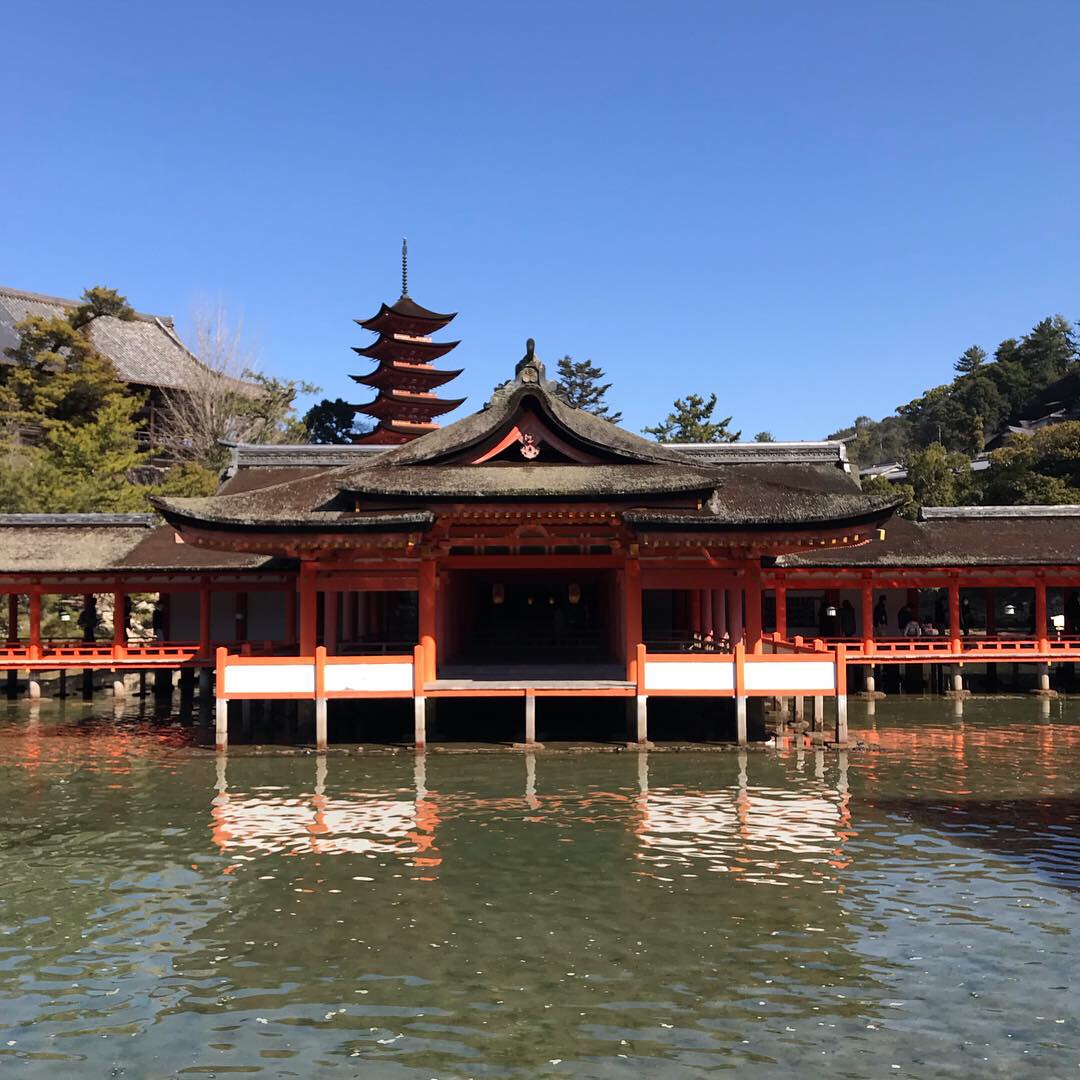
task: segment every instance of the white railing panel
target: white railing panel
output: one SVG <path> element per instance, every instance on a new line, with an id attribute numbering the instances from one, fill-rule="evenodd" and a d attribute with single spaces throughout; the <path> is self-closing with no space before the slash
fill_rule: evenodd
<path id="1" fill-rule="evenodd" d="M 745 668 L 744 680 L 747 691 L 764 692 L 775 692 L 799 690 L 819 690 L 825 692 L 834 692 L 836 687 L 836 670 L 833 661 L 780 661 L 754 662 L 748 658 Z"/>
<path id="2" fill-rule="evenodd" d="M 394 692 L 411 693 L 413 686 L 413 662 L 387 663 L 358 663 L 352 664 L 328 664 L 324 670 L 324 687 L 327 693 L 352 691 L 357 692 Z"/>
<path id="3" fill-rule="evenodd" d="M 230 664 L 225 667 L 224 678 L 225 697 L 235 694 L 262 694 L 267 696 L 286 693 L 314 695 L 315 673 L 313 664 L 280 665 L 274 664 Z"/>
<path id="4" fill-rule="evenodd" d="M 644 682 L 646 694 L 651 691 L 693 690 L 734 691 L 734 662 L 727 656 L 707 661 L 672 661 L 668 662 L 646 661 Z"/>

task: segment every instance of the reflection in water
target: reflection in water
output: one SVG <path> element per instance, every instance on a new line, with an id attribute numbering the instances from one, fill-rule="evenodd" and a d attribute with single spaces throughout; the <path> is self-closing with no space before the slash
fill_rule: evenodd
<path id="1" fill-rule="evenodd" d="M 362 855 L 384 853 L 401 857 L 407 865 L 434 870 L 441 862 L 434 838 L 439 821 L 435 801 L 426 790 L 426 757 L 416 756 L 414 775 L 415 798 L 396 797 L 386 792 L 356 792 L 327 796 L 328 757 L 317 755 L 313 793 L 294 798 L 262 791 L 229 795 L 228 786 L 228 756 L 216 755 L 216 793 L 212 801 L 212 837 L 218 850 L 246 861 L 257 855 L 314 853 L 324 855 Z"/>
<path id="2" fill-rule="evenodd" d="M 709 872 L 738 873 L 746 882 L 790 887 L 848 865 L 842 854 L 850 825 L 847 788 L 847 754 L 841 755 L 838 784 L 832 790 L 820 782 L 794 791 L 749 784 L 747 769 L 747 753 L 739 753 L 737 782 L 728 789 L 689 792 L 648 788 L 646 755 L 641 755 L 641 822 L 637 831 L 641 845 L 640 858 L 651 868 L 646 872 L 668 881 L 674 868 L 694 865 Z M 824 780 L 824 760 L 816 762 L 815 780 Z M 792 868 L 791 856 L 798 858 L 797 868 Z"/>
<path id="3" fill-rule="evenodd" d="M 1030 701 L 953 703 L 885 700 L 852 710 L 853 730 L 876 749 L 847 755 L 793 745 L 779 752 L 265 757 L 211 755 L 185 748 L 190 729 L 127 712 L 114 724 L 111 708 L 0 708 L 0 873 L 0 1067 L 31 1076 L 220 1074 L 403 1077 L 698 1077 L 728 1068 L 759 1075 L 1068 1075 L 1080 1065 L 1080 1029 L 1072 1006 L 1080 915 L 1080 732 L 1067 701 Z"/>

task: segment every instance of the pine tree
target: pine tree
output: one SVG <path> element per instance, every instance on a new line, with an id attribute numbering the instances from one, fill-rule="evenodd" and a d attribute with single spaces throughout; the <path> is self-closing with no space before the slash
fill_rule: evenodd
<path id="1" fill-rule="evenodd" d="M 977 345 L 973 345 L 966 350 L 957 360 L 954 364 L 954 370 L 961 374 L 971 374 L 979 370 L 987 358 L 987 352 Z"/>
<path id="2" fill-rule="evenodd" d="M 560 395 L 572 406 L 618 424 L 622 418 L 622 412 L 610 413 L 606 398 L 607 391 L 611 388 L 611 383 L 600 384 L 600 380 L 604 378 L 604 371 L 587 359 L 579 362 L 567 355 L 558 360 L 558 371 L 559 377 L 557 385 Z"/>
<path id="3" fill-rule="evenodd" d="M 302 420 L 308 442 L 318 444 L 351 444 L 360 435 L 371 429 L 369 424 L 357 420 L 357 408 L 340 398 L 334 400 L 324 399 L 307 411 Z"/>
<path id="4" fill-rule="evenodd" d="M 652 427 L 644 427 L 643 433 L 654 436 L 659 442 L 692 443 L 726 443 L 737 442 L 741 436 L 741 431 L 733 432 L 728 429 L 732 416 L 716 421 L 711 418 L 717 402 L 717 396 L 714 392 L 707 400 L 700 394 L 689 394 L 684 398 L 675 400 L 674 409 L 662 422 Z"/>
<path id="5" fill-rule="evenodd" d="M 766 430 L 765 431 L 761 431 L 755 434 L 754 441 L 760 443 L 772 443 L 776 441 L 772 433 Z"/>
<path id="6" fill-rule="evenodd" d="M 126 511 L 144 509 L 147 489 L 133 481 L 149 455 L 137 443 L 138 415 L 145 402 L 118 380 L 110 360 L 98 353 L 82 329 L 99 313 L 122 317 L 127 303 L 112 290 L 99 289 L 84 292 L 83 303 L 64 317 L 31 316 L 18 324 L 19 342 L 5 351 L 12 363 L 0 368 L 0 511 L 56 512 Z"/>

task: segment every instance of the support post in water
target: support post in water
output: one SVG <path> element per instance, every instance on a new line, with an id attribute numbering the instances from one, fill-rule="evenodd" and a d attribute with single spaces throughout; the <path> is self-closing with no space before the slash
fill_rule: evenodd
<path id="1" fill-rule="evenodd" d="M 226 751 L 228 742 L 228 700 L 225 696 L 225 675 L 227 655 L 227 648 L 219 647 L 216 651 L 216 726 L 215 736 L 216 748 L 219 751 Z"/>
<path id="2" fill-rule="evenodd" d="M 844 643 L 839 643 L 837 647 L 836 662 L 836 716 L 835 741 L 842 746 L 848 742 L 848 714 L 846 649 Z"/>
<path id="3" fill-rule="evenodd" d="M 423 750 L 426 745 L 426 725 L 427 701 L 424 691 L 425 684 L 424 673 L 424 647 L 421 643 L 414 647 L 413 669 L 414 673 L 414 745 L 417 750 Z"/>
<path id="4" fill-rule="evenodd" d="M 536 744 L 536 696 L 530 689 L 526 689 L 524 700 L 525 726 L 525 744 L 530 747 Z"/>
<path id="5" fill-rule="evenodd" d="M 327 749 L 328 741 L 327 718 L 327 700 L 325 690 L 325 668 L 327 651 L 325 646 L 318 646 L 315 650 L 315 738 L 316 750 L 321 752 Z"/>
<path id="6" fill-rule="evenodd" d="M 636 693 L 633 705 L 634 710 L 633 721 L 635 741 L 642 746 L 648 742 L 648 701 L 645 692 L 646 648 L 644 644 L 639 643 L 636 647 L 636 657 L 637 661 L 635 674 L 636 682 Z"/>
<path id="7" fill-rule="evenodd" d="M 740 641 L 734 645 L 735 676 L 734 680 L 735 686 L 736 738 L 738 745 L 745 745 L 748 740 L 747 733 L 748 729 L 747 720 L 747 700 L 745 692 L 745 645 Z"/>
<path id="8" fill-rule="evenodd" d="M 813 699 L 813 731 L 818 732 L 824 732 L 824 695 L 815 695 Z"/>

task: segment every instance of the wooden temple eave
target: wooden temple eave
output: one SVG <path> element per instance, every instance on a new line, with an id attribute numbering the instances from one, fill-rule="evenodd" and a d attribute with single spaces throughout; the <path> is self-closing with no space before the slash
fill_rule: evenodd
<path id="1" fill-rule="evenodd" d="M 763 573 L 763 581 L 768 588 L 780 584 L 792 589 L 851 588 L 871 587 L 876 589 L 895 588 L 946 588 L 952 583 L 964 588 L 1029 587 L 1040 582 L 1051 588 L 1074 588 L 1080 572 L 1080 565 L 1038 565 L 995 566 L 970 564 L 949 566 L 867 567 L 806 567 L 770 568 Z"/>
<path id="2" fill-rule="evenodd" d="M 859 547 L 879 539 L 882 530 L 863 528 L 857 531 L 846 529 L 820 529 L 804 532 L 752 530 L 733 528 L 729 530 L 651 530 L 639 528 L 638 535 L 640 544 L 650 555 L 661 556 L 690 548 L 725 548 L 771 556 L 800 553 L 824 548 Z"/>

